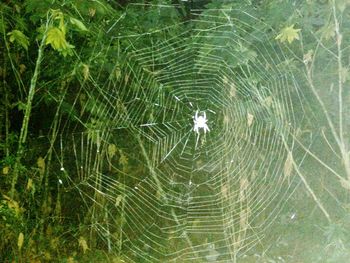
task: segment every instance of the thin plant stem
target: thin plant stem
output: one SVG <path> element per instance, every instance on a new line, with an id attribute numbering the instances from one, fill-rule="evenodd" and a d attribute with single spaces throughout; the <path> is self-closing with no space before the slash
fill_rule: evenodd
<path id="1" fill-rule="evenodd" d="M 343 92 L 342 78 L 343 80 L 342 73 L 342 49 L 341 51 L 342 35 L 340 34 L 339 23 L 339 22 L 336 16 L 335 3 L 335 1 L 333 0 L 333 8 L 332 6 L 333 15 L 335 26 L 336 39 L 337 49 L 337 53 L 338 73 L 338 90 L 339 116 L 339 137 L 342 143 L 343 141 L 344 143 L 343 136 L 343 100 L 342 96 Z"/>
<path id="2" fill-rule="evenodd" d="M 294 158 L 291 158 L 293 167 L 307 190 L 310 194 L 317 205 L 325 216 L 327 220 L 329 223 L 332 222 L 331 218 L 329 214 L 323 205 L 321 201 L 316 195 L 312 189 L 302 173 L 299 169 L 298 165 L 295 163 Z M 288 152 L 292 157 L 292 153 L 291 150 L 287 144 L 285 139 L 282 137 L 285 147 Z"/>
<path id="3" fill-rule="evenodd" d="M 350 180 L 350 162 L 347 143 L 344 138 L 343 121 L 344 110 L 343 103 L 343 81 L 344 77 L 342 61 L 342 35 L 340 31 L 339 23 L 336 12 L 335 1 L 333 0 L 332 4 L 334 4 L 332 8 L 334 21 L 335 25 L 335 29 L 337 49 L 338 77 L 338 87 L 339 119 L 339 138 L 341 143 L 340 148 L 343 163 L 346 173 L 348 180 Z"/>
<path id="4" fill-rule="evenodd" d="M 4 86 L 5 98 L 5 153 L 6 157 L 9 157 L 10 153 L 10 144 L 9 140 L 10 136 L 10 130 L 9 132 L 10 127 L 9 112 L 9 104 L 8 91 L 6 87 L 5 82 L 3 88 Z"/>
<path id="5" fill-rule="evenodd" d="M 33 75 L 31 79 L 29 91 L 27 99 L 25 111 L 19 138 L 18 145 L 16 160 L 14 168 L 14 172 L 11 185 L 11 189 L 10 194 L 11 198 L 13 198 L 15 191 L 15 187 L 18 179 L 20 162 L 24 151 L 24 144 L 26 143 L 28 128 L 32 107 L 34 97 L 36 90 L 37 82 L 40 71 L 41 64 L 43 57 L 48 27 L 49 27 L 49 19 L 47 19 L 46 28 L 38 50 L 38 54 L 34 71 Z"/>

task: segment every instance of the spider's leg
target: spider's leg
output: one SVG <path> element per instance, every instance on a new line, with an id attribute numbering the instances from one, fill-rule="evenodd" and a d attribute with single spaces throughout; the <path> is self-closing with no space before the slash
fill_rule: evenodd
<path id="1" fill-rule="evenodd" d="M 196 121 L 198 118 L 198 110 L 196 110 L 195 117 Z"/>
<path id="2" fill-rule="evenodd" d="M 206 119 L 206 112 L 204 110 L 203 114 L 205 121 Z"/>

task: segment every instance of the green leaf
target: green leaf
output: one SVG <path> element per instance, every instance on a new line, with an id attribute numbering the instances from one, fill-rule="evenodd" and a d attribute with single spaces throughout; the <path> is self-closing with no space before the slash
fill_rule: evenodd
<path id="1" fill-rule="evenodd" d="M 71 56 L 73 55 L 72 48 L 73 50 L 74 46 L 68 43 L 67 48 L 62 50 L 59 50 L 61 54 L 65 57 L 68 55 Z"/>
<path id="2" fill-rule="evenodd" d="M 52 27 L 47 33 L 46 45 L 50 44 L 52 48 L 56 50 L 63 49 L 67 49 L 68 45 L 67 41 L 66 40 L 65 35 L 60 29 L 56 27 Z"/>
<path id="3" fill-rule="evenodd" d="M 83 66 L 83 70 L 82 71 L 84 79 L 85 82 L 89 77 L 90 75 L 90 70 L 89 65 L 85 64 L 81 65 Z"/>
<path id="4" fill-rule="evenodd" d="M 22 31 L 16 30 L 14 30 L 6 34 L 10 36 L 9 40 L 11 43 L 16 42 L 20 45 L 26 50 L 28 50 L 29 42 L 28 37 L 21 32 Z"/>
<path id="5" fill-rule="evenodd" d="M 115 144 L 109 144 L 108 147 L 108 151 L 107 149 L 109 157 L 109 158 L 113 158 L 117 152 L 117 148 Z"/>
<path id="6" fill-rule="evenodd" d="M 89 248 L 87 242 L 84 237 L 81 236 L 78 241 L 79 245 L 79 246 L 83 251 L 84 255 L 88 249 L 89 251 Z"/>
<path id="7" fill-rule="evenodd" d="M 283 43 L 283 42 L 288 41 L 288 43 L 292 43 L 295 39 L 299 40 L 299 37 L 298 32 L 302 29 L 294 29 L 294 24 L 288 27 L 283 28 L 280 32 L 280 34 L 274 39 L 279 40 Z"/>
<path id="8" fill-rule="evenodd" d="M 45 171 L 46 164 L 45 163 L 45 159 L 41 157 L 40 156 L 37 160 L 37 165 L 39 169 L 40 175 L 43 175 Z"/>
<path id="9" fill-rule="evenodd" d="M 19 101 L 16 103 L 15 104 L 18 108 L 19 112 L 20 111 L 24 110 L 23 111 L 26 109 L 27 105 L 25 102 Z"/>
<path id="10" fill-rule="evenodd" d="M 59 21 L 59 23 L 58 28 L 62 31 L 65 36 L 66 33 L 66 29 L 64 21 L 64 14 L 60 11 L 62 10 L 56 9 L 58 10 L 52 9 L 51 10 L 52 16 L 54 19 Z"/>
<path id="11" fill-rule="evenodd" d="M 18 246 L 18 250 L 20 251 L 23 245 L 24 239 L 24 234 L 21 232 L 18 237 L 18 243 L 17 241 Z"/>
<path id="12" fill-rule="evenodd" d="M 72 49 L 75 47 L 66 41 L 65 34 L 60 28 L 56 27 L 53 27 L 49 29 L 47 33 L 46 45 L 50 44 L 53 49 L 59 51 L 64 57 L 67 55 L 72 55 Z"/>
<path id="13" fill-rule="evenodd" d="M 79 20 L 72 17 L 71 16 L 70 21 L 71 23 L 76 26 L 79 30 L 84 31 L 88 31 L 88 30 L 84 24 Z"/>
<path id="14" fill-rule="evenodd" d="M 123 171 L 127 170 L 128 164 L 128 158 L 124 153 L 124 152 L 120 150 L 119 152 L 120 154 L 119 164 L 123 167 Z"/>

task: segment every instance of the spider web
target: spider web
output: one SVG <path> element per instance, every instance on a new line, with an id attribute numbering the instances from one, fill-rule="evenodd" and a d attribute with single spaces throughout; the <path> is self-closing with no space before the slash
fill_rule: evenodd
<path id="1" fill-rule="evenodd" d="M 61 145 L 61 151 L 73 151 L 75 158 L 70 160 L 63 153 L 61 160 L 62 169 L 67 177 L 65 185 L 78 189 L 94 222 L 91 228 L 98 232 L 109 250 L 119 253 L 132 262 L 232 262 L 241 257 L 261 241 L 272 222 L 278 215 L 297 184 L 291 172 L 291 152 L 294 148 L 293 139 L 288 135 L 297 129 L 303 117 L 303 98 L 298 89 L 298 84 L 288 66 L 287 50 L 259 29 L 262 22 L 241 10 L 193 10 L 193 19 L 178 26 L 186 29 L 162 42 L 152 42 L 148 48 L 137 48 L 144 40 L 143 35 L 119 36 L 113 39 L 113 43 L 118 43 L 118 51 L 127 49 L 127 55 L 120 55 L 113 63 L 113 71 L 102 86 L 98 85 L 104 77 L 98 75 L 83 84 L 74 102 L 81 107 L 81 121 L 85 127 L 83 131 L 77 127 L 71 138 Z M 193 121 L 196 110 L 206 114 L 209 131 L 205 135 L 202 128 L 199 135 L 193 131 Z M 69 162 L 75 163 L 76 171 L 64 171 Z M 169 32 L 167 27 L 145 35 Z M 159 11 L 172 7 L 162 6 Z"/>

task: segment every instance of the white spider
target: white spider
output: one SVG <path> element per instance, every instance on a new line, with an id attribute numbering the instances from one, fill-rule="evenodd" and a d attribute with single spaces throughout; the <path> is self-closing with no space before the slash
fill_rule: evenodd
<path id="1" fill-rule="evenodd" d="M 194 117 L 194 127 L 193 131 L 199 134 L 199 129 L 203 129 L 205 134 L 207 131 L 210 132 L 210 130 L 207 124 L 206 124 L 208 120 L 206 118 L 206 114 L 207 113 L 203 112 L 203 116 L 198 116 L 198 110 L 197 110 Z"/>

